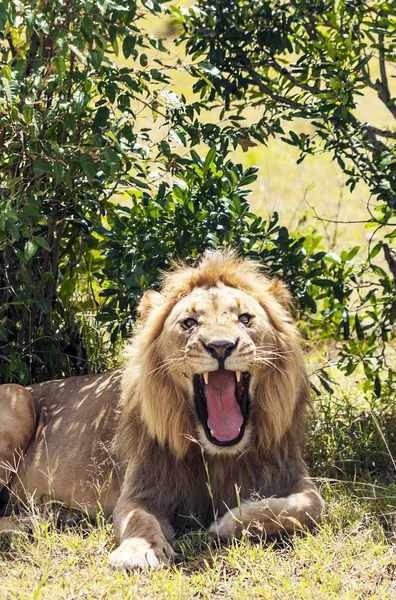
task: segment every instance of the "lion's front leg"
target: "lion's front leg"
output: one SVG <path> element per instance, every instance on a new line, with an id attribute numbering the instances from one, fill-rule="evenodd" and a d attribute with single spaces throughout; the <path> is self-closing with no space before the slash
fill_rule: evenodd
<path id="1" fill-rule="evenodd" d="M 166 537 L 170 538 L 173 531 L 167 519 L 158 519 L 142 501 L 133 498 L 125 499 L 121 497 L 116 506 L 114 513 L 114 529 L 117 540 L 121 545 L 110 554 L 110 563 L 113 568 L 129 571 L 136 569 L 146 570 L 151 568 L 156 569 L 168 566 L 174 557 L 174 552 Z"/>
<path id="2" fill-rule="evenodd" d="M 313 527 L 321 521 L 324 510 L 324 502 L 312 481 L 300 479 L 291 489 L 289 495 L 279 498 L 272 498 L 255 501 L 243 502 L 241 506 L 233 509 L 211 525 L 209 533 L 212 538 L 226 540 L 239 536 L 243 530 L 247 529 L 256 534 L 275 535 L 283 531 L 293 531 L 297 529 L 304 529 Z"/>

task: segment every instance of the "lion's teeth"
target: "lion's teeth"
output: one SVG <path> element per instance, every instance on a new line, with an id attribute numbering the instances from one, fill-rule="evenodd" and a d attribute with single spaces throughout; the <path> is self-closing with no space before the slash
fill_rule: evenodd
<path id="1" fill-rule="evenodd" d="M 236 371 L 235 373 L 237 382 L 239 383 L 241 378 L 241 373 L 240 371 Z"/>
<path id="2" fill-rule="evenodd" d="M 209 379 L 209 377 L 208 372 L 204 372 L 203 375 L 204 380 L 206 385 L 208 385 Z"/>
<path id="3" fill-rule="evenodd" d="M 210 430 L 210 434 L 212 437 L 212 438 L 216 439 L 215 432 L 212 430 Z"/>
<path id="4" fill-rule="evenodd" d="M 241 430 L 241 428 L 239 428 L 238 431 L 238 436 Z"/>

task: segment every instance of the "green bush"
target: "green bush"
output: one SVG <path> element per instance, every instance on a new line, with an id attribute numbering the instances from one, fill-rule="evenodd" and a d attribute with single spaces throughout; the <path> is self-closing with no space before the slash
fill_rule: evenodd
<path id="1" fill-rule="evenodd" d="M 256 179 L 256 168 L 246 170 L 226 158 L 227 148 L 218 154 L 213 146 L 203 159 L 193 150 L 189 158 L 184 157 L 184 164 L 175 169 L 175 181 L 173 185 L 162 183 L 154 197 L 146 192 L 138 196 L 130 190 L 131 207 L 114 206 L 108 213 L 108 228 L 96 228 L 97 233 L 103 238 L 99 245 L 105 258 L 102 272 L 99 276 L 106 288 L 99 295 L 108 299 L 98 316 L 99 321 L 107 321 L 114 342 L 120 331 L 125 337 L 130 330 L 138 300 L 145 289 L 157 286 L 162 271 L 171 267 L 173 260 L 180 259 L 191 262 L 207 249 L 230 246 L 246 257 L 260 261 L 269 272 L 285 279 L 297 301 L 300 314 L 305 311 L 318 312 L 317 303 L 326 297 L 334 312 L 345 307 L 351 290 L 344 283 L 351 268 L 347 261 L 336 261 L 333 256 L 317 249 L 320 237 L 291 236 L 286 228 L 280 225 L 276 213 L 269 222 L 250 212 L 247 186 Z"/>
<path id="2" fill-rule="evenodd" d="M 320 11 L 314 17 L 321 34 L 314 44 L 304 32 L 297 48 L 298 32 L 309 24 L 306 2 L 297 8 L 291 4 L 264 3 L 259 15 L 255 3 L 234 2 L 235 13 L 214 2 L 180 15 L 189 52 L 204 60 L 189 68 L 197 78 L 196 90 L 201 93 L 201 101 L 187 102 L 173 93 L 168 70 L 158 57 L 150 58 L 147 47 L 166 52 L 162 42 L 144 31 L 139 20 L 147 13 L 162 15 L 166 9 L 157 1 L 96 2 L 4 2 L 0 3 L 0 150 L 3 164 L 0 173 L 0 380 L 26 383 L 109 368 L 116 360 L 118 344 L 130 333 L 138 298 L 144 289 L 157 286 L 161 270 L 167 269 L 176 257 L 192 262 L 204 249 L 231 245 L 244 255 L 260 260 L 268 271 L 285 279 L 296 299 L 295 310 L 308 336 L 340 340 L 338 364 L 348 375 L 363 364 L 367 394 L 381 397 L 382 388 L 393 389 L 393 371 L 389 359 L 395 312 L 393 276 L 373 260 L 384 249 L 392 270 L 392 250 L 381 240 L 371 249 L 368 263 L 355 266 L 356 246 L 336 255 L 319 248 L 320 238 L 314 235 L 291 234 L 276 217 L 266 221 L 250 212 L 247 197 L 256 172 L 231 162 L 230 150 L 249 142 L 250 136 L 265 143 L 267 136 L 278 133 L 301 148 L 302 155 L 315 151 L 312 138 L 283 133 L 283 122 L 300 116 L 311 119 L 322 109 L 318 131 L 326 149 L 327 133 L 337 114 L 346 127 L 355 127 L 356 141 L 368 139 L 351 117 L 353 98 L 365 65 L 350 65 L 347 102 L 325 69 L 333 45 L 339 42 L 333 18 Z M 351 186 L 360 177 L 367 180 L 382 203 L 377 217 L 378 225 L 388 223 L 393 200 L 393 163 L 388 161 L 387 149 L 380 161 L 374 153 L 370 160 L 388 186 L 376 193 L 380 181 L 352 161 Z M 276 60 L 286 60 L 290 43 L 295 51 L 311 58 L 312 66 L 298 60 L 292 73 L 301 85 L 296 92 L 288 70 L 272 79 Z M 160 142 L 154 142 L 149 128 L 138 128 L 136 116 L 143 107 L 162 123 L 164 134 Z M 246 99 L 265 107 L 261 121 L 247 128 L 242 113 Z M 213 108 L 221 96 L 228 115 L 227 123 L 204 123 L 203 112 Z M 246 60 L 258 55 L 260 81 L 246 79 Z M 336 130 L 328 137 L 339 163 L 354 146 L 336 146 Z M 286 102 L 274 101 L 274 94 L 306 104 L 304 116 Z M 271 47 L 264 32 L 278 22 L 289 35 L 271 36 Z M 333 386 L 325 368 L 318 373 L 320 383 L 331 393 Z M 232 39 L 232 30 L 248 35 L 246 44 Z M 313 90 L 313 79 L 322 82 L 324 99 Z M 349 45 L 345 42 L 338 62 L 346 61 Z M 388 36 L 390 14 L 385 8 L 384 26 Z M 116 57 L 122 52 L 126 66 L 118 67 Z M 345 3 L 345 24 L 353 3 Z M 359 152 L 375 152 L 369 145 L 359 147 Z M 313 69 L 319 57 L 324 60 L 321 70 Z M 124 207 L 115 194 L 121 194 L 129 201 Z M 230 42 L 244 50 L 229 50 Z M 268 95 L 262 86 L 269 85 L 272 91 Z M 225 47 L 221 56 L 218 39 Z M 253 37 L 262 30 L 262 38 Z"/>
<path id="3" fill-rule="evenodd" d="M 147 133 L 135 131 L 134 102 L 146 103 L 152 82 L 163 85 L 168 79 L 159 67 L 148 69 L 146 49 L 153 46 L 161 51 L 162 43 L 141 30 L 135 23 L 145 13 L 162 11 L 160 2 L 95 2 L 31 1 L 11 2 L 4 0 L 0 5 L 0 149 L 2 166 L 0 172 L 0 380 L 26 383 L 81 372 L 85 364 L 85 346 L 102 349 L 101 334 L 94 325 L 97 307 L 93 273 L 102 262 L 93 232 L 106 216 L 109 199 L 120 186 L 149 187 L 145 181 L 148 169 L 144 145 L 148 138 Z M 114 59 L 120 44 L 125 58 L 134 58 L 133 67 L 119 68 Z M 104 368 L 107 359 L 96 352 L 93 359 L 99 363 L 88 368 Z M 87 338 L 82 345 L 81 329 Z"/>

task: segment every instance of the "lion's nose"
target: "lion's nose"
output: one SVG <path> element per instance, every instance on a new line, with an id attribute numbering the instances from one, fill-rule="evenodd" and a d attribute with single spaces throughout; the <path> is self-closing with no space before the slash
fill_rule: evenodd
<path id="1" fill-rule="evenodd" d="M 239 339 L 237 339 L 236 342 L 224 341 L 222 340 L 209 343 L 202 342 L 205 348 L 212 356 L 214 358 L 218 360 L 220 368 L 224 368 L 224 362 L 231 354 L 234 351 L 238 344 Z"/>

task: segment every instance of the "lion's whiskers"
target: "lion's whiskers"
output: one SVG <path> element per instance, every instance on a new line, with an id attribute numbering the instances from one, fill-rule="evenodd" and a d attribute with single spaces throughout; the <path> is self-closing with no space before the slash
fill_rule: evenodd
<path id="1" fill-rule="evenodd" d="M 288 356 L 286 356 L 286 353 L 282 352 L 273 351 L 269 352 L 265 351 L 260 351 L 255 355 L 259 358 L 270 358 L 268 359 L 275 358 L 287 361 L 292 362 L 292 358 Z"/>
<path id="2" fill-rule="evenodd" d="M 178 356 L 170 355 L 172 356 L 168 358 L 163 361 L 162 362 L 159 367 L 156 368 L 149 372 L 148 375 L 155 373 L 155 378 L 158 374 L 162 374 L 164 375 L 168 374 L 171 369 L 174 365 L 174 363 L 181 362 L 185 361 L 184 360 L 184 356 Z"/>
<path id="3" fill-rule="evenodd" d="M 260 363 L 265 364 L 270 367 L 272 367 L 279 371 L 282 375 L 285 375 L 285 371 L 283 370 L 272 361 L 271 360 L 268 356 L 268 358 L 262 357 L 256 357 L 255 360 L 256 363 Z"/>
<path id="4" fill-rule="evenodd" d="M 275 352 L 283 355 L 290 354 L 294 354 L 294 350 L 283 350 L 281 349 L 277 346 L 268 346 L 265 345 L 261 346 L 256 346 L 256 350 L 263 351 L 267 352 L 267 351 L 271 352 Z"/>

